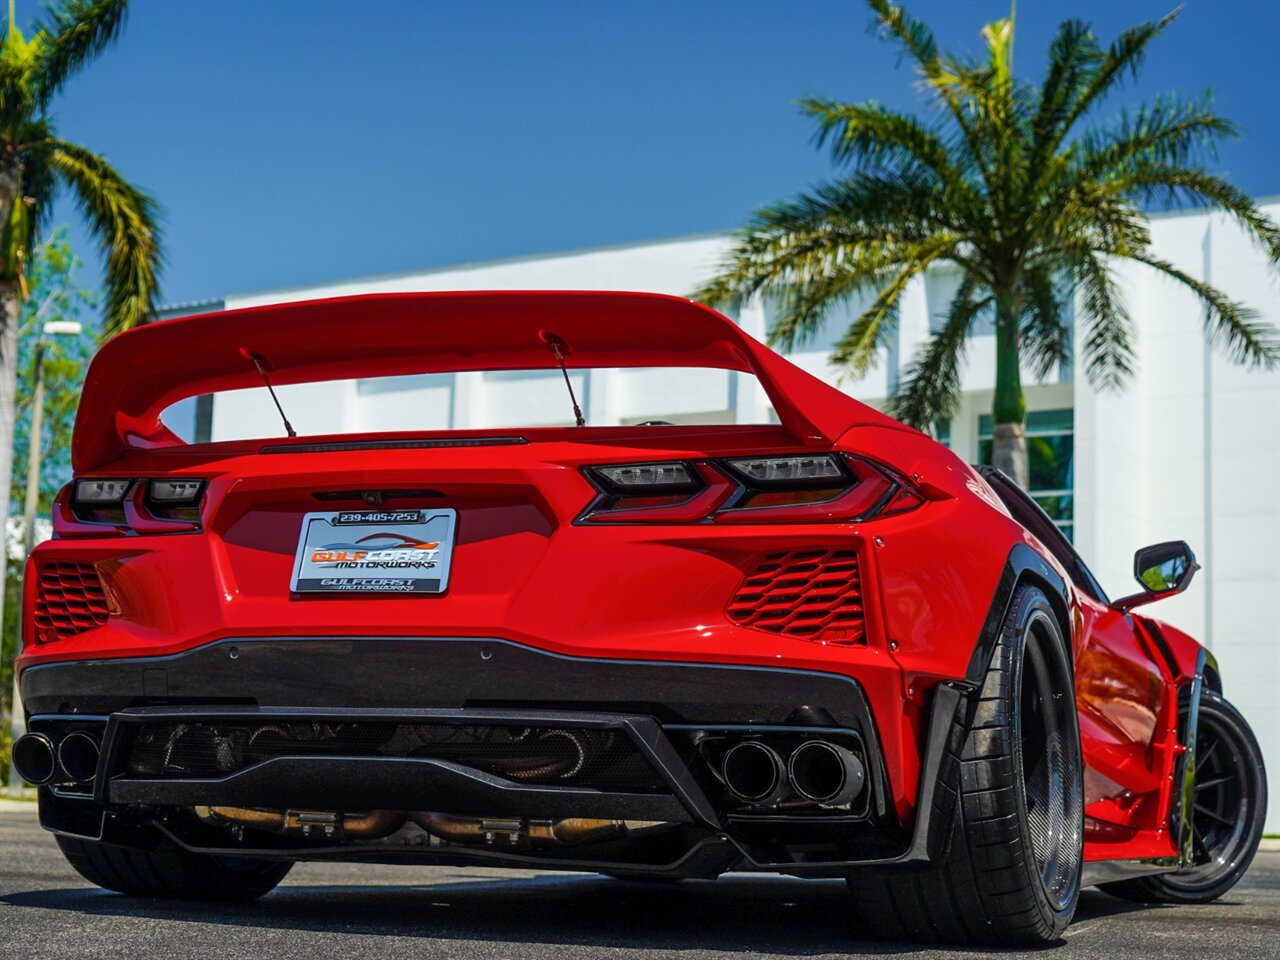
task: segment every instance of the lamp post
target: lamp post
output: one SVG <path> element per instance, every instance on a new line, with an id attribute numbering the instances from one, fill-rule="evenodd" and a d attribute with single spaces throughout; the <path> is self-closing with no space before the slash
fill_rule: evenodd
<path id="1" fill-rule="evenodd" d="M 44 324 L 36 344 L 33 362 L 32 413 L 28 445 L 27 481 L 25 494 L 22 561 L 24 571 L 26 561 L 35 545 L 35 525 L 40 489 L 44 395 L 44 358 L 47 336 L 78 336 L 82 334 L 82 324 L 74 321 L 49 321 Z M 25 731 L 25 718 L 20 704 L 16 668 L 11 698 L 11 742 L 15 742 Z M 15 792 L 21 788 L 22 781 L 11 763 L 9 772 L 8 787 Z M 17 650 L 21 647 L 22 624 L 22 590 L 18 593 Z M 8 530 L 4 534 L 4 549 L 8 549 Z M 0 590 L 6 586 L 0 583 Z"/>

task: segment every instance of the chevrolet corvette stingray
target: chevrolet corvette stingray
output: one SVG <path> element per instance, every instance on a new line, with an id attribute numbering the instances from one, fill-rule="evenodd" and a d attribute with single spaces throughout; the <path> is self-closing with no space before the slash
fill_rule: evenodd
<path id="1" fill-rule="evenodd" d="M 1266 801 L 1261 756 L 1248 724 L 1225 699 L 1215 658 L 1190 636 L 1135 610 L 1186 588 L 1198 567 L 1186 543 L 1162 543 L 1137 551 L 1135 594 L 1111 600 L 1038 504 L 996 470 L 969 467 L 943 446 L 805 373 L 708 308 L 674 297 L 624 293 L 503 292 L 376 295 L 259 307 L 158 322 L 111 339 L 92 361 L 73 433 L 74 478 L 53 504 L 53 535 L 26 564 L 20 687 L 29 732 L 14 747 L 16 767 L 39 788 L 40 817 L 74 868 L 93 883 L 128 895 L 223 900 L 263 896 L 299 861 L 327 860 L 565 869 L 667 881 L 748 870 L 848 880 L 852 929 L 948 942 L 1039 943 L 1060 937 L 1086 884 L 1135 900 L 1198 903 L 1223 895 L 1246 870 L 1260 839 Z M 565 391 L 565 426 L 297 435 L 277 394 L 278 437 L 186 444 L 165 424 L 165 411 L 187 398 L 266 386 L 472 372 L 532 371 Z M 572 378 L 598 368 L 734 371 L 754 376 L 777 417 L 774 423 L 584 425 Z"/>

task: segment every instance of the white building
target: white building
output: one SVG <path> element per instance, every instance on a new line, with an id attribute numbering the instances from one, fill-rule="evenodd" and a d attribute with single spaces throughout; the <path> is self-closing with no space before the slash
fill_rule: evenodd
<path id="1" fill-rule="evenodd" d="M 1035 466 L 1033 493 L 1056 516 L 1112 597 L 1133 592 L 1132 554 L 1141 545 L 1175 538 L 1190 541 L 1204 568 L 1190 591 L 1149 610 L 1207 642 L 1220 661 L 1227 694 L 1251 720 L 1270 766 L 1271 795 L 1280 797 L 1280 373 L 1245 372 L 1208 349 L 1201 306 L 1191 295 L 1146 267 L 1120 268 L 1138 339 L 1138 369 L 1130 387 L 1120 395 L 1095 393 L 1077 367 L 1063 367 L 1038 384 L 1028 370 L 1024 375 Z M 300 433 L 571 423 L 571 413 L 558 372 L 439 375 L 284 387 L 280 399 Z M 250 294 L 171 311 L 168 315 L 369 292 L 481 289 L 613 289 L 688 294 L 709 276 L 729 245 L 726 236 L 715 235 L 537 256 Z M 659 419 L 677 422 L 762 422 L 773 413 L 751 377 L 729 372 L 582 371 L 573 376 L 587 421 L 595 426 Z M 1280 289 L 1263 256 L 1225 217 L 1182 213 L 1152 218 L 1155 253 L 1254 307 L 1272 324 L 1280 324 Z M 955 291 L 957 278 L 939 269 L 911 285 L 901 307 L 896 339 L 867 378 L 839 385 L 859 399 L 881 406 Z M 971 337 L 961 411 L 939 430 L 942 439 L 969 461 L 981 460 L 994 379 L 994 340 L 989 325 Z M 278 420 L 263 389 L 221 395 L 175 412 L 176 429 L 214 439 L 279 434 Z M 819 376 L 840 382 L 826 355 L 856 307 L 830 320 L 824 333 L 790 359 Z M 770 323 L 768 304 L 750 303 L 734 319 L 762 340 Z M 1268 831 L 1280 830 L 1280 804 L 1272 803 Z M 1280 220 L 1280 201 L 1265 207 L 1272 218 Z"/>

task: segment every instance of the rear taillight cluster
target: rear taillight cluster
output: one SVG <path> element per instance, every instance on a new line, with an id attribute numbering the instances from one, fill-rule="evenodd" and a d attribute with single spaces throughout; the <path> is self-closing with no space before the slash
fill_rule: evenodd
<path id="1" fill-rule="evenodd" d="M 53 511 L 54 533 L 60 537 L 108 536 L 124 534 L 154 534 L 191 532 L 200 530 L 201 506 L 207 481 L 196 478 L 139 479 L 133 478 L 95 478 L 74 480 L 60 495 Z"/>
<path id="2" fill-rule="evenodd" d="M 917 488 L 890 468 L 851 454 L 806 454 L 689 461 L 681 460 L 594 466 L 583 469 L 598 494 L 579 519 L 579 523 L 790 523 L 860 521 L 903 513 L 925 502 Z"/>

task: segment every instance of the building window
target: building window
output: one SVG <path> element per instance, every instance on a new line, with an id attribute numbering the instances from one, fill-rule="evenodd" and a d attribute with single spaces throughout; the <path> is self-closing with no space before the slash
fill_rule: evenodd
<path id="1" fill-rule="evenodd" d="M 1055 522 L 1070 541 L 1073 536 L 1073 455 L 1074 451 L 1073 410 L 1030 411 L 1027 416 L 1027 436 L 1030 482 L 1028 492 Z M 979 459 L 984 465 L 992 462 L 993 421 L 991 415 L 981 415 L 979 422 Z"/>
<path id="2" fill-rule="evenodd" d="M 952 447 L 951 438 L 951 423 L 950 419 L 939 419 L 934 421 L 933 430 L 933 436 L 936 441 L 949 449 Z"/>

